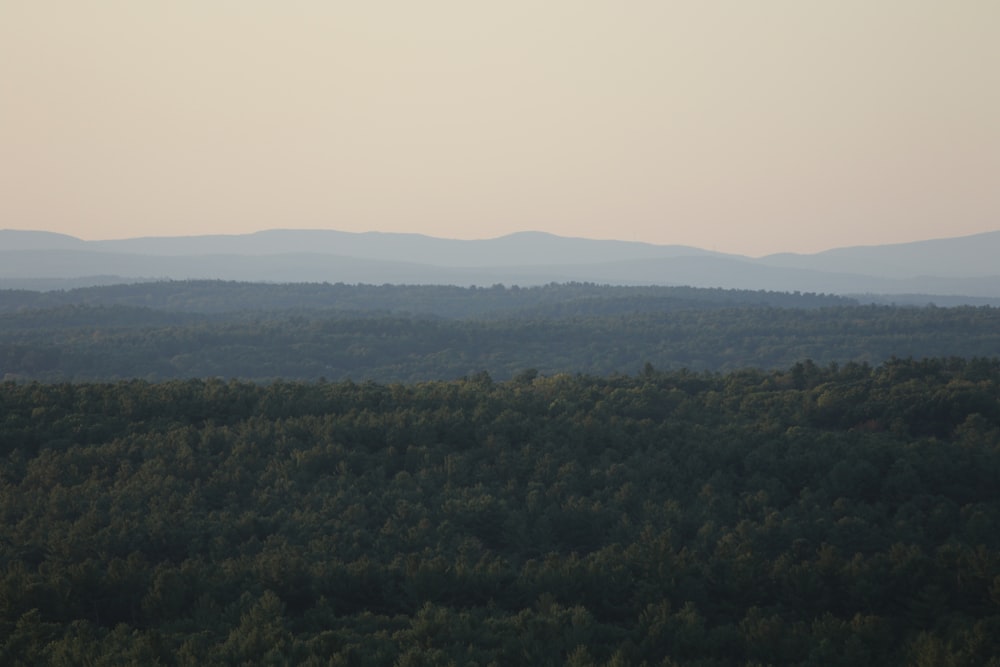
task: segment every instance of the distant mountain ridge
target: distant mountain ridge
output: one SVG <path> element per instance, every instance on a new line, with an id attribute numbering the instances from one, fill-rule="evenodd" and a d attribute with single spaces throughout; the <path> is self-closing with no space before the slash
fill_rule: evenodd
<path id="1" fill-rule="evenodd" d="M 96 280 L 97 275 L 125 281 L 155 279 L 214 279 L 273 282 L 317 282 L 482 285 L 501 284 L 535 285 L 556 282 L 668 285 L 818 292 L 837 294 L 961 295 L 1000 300 L 1000 231 L 968 236 L 898 244 L 841 248 L 810 255 L 782 253 L 756 258 L 715 252 L 687 246 L 562 237 L 542 232 L 523 232 L 486 240 L 443 239 L 416 234 L 356 233 L 328 230 L 268 230 L 250 234 L 135 238 L 89 242 L 65 234 L 0 229 L 0 287 L 46 281 Z"/>
<path id="2" fill-rule="evenodd" d="M 75 249 L 127 254 L 177 256 L 219 255 L 232 254 L 239 255 L 320 254 L 389 261 L 397 261 L 456 267 L 485 266 L 516 266 L 536 264 L 582 264 L 595 262 L 694 255 L 725 255 L 687 246 L 667 246 L 636 242 L 562 237 L 542 232 L 521 232 L 486 240 L 445 239 L 416 234 L 370 232 L 356 233 L 331 230 L 267 230 L 248 234 L 165 237 L 140 237 L 116 240 L 85 241 L 69 236 L 49 233 L 2 230 L 0 234 L 0 251 L 8 249 L 32 250 Z"/>
<path id="3" fill-rule="evenodd" d="M 810 255 L 783 253 L 763 257 L 759 261 L 771 266 L 799 268 L 847 273 L 863 273 L 895 278 L 908 278 L 920 276 L 938 276 L 958 278 L 993 276 L 1000 274 L 1000 230 L 965 236 L 893 244 L 837 248 Z"/>

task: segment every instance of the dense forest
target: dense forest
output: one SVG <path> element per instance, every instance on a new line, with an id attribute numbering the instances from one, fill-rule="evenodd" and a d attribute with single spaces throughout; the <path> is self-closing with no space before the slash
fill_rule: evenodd
<path id="1" fill-rule="evenodd" d="M 1000 665 L 1000 361 L 951 359 L 820 366 L 807 361 L 779 371 L 743 370 L 725 374 L 645 369 L 633 376 L 544 375 L 527 370 L 502 383 L 483 373 L 459 380 L 400 384 L 333 382 L 256 384 L 208 379 L 154 382 L 0 384 L 0 663 L 7 665 L 153 664 L 458 665 Z"/>
<path id="2" fill-rule="evenodd" d="M 781 369 L 807 358 L 819 363 L 877 363 L 896 357 L 994 356 L 1000 348 L 1000 309 L 985 307 L 906 307 L 866 305 L 827 295 L 657 287 L 605 287 L 580 284 L 525 288 L 474 288 L 415 286 L 281 285 L 213 282 L 166 282 L 48 292 L 0 291 L 0 378 L 18 381 L 103 381 L 138 378 L 154 381 L 200 377 L 238 378 L 264 382 L 278 379 L 404 382 L 456 379 L 485 371 L 497 380 L 507 380 L 526 367 L 545 373 L 636 374 L 647 361 L 662 369 L 727 371 L 745 368 Z"/>
<path id="3" fill-rule="evenodd" d="M 227 281 L 192 280 L 131 283 L 64 290 L 39 291 L 0 289 L 0 312 L 46 309 L 72 305 L 141 307 L 184 312 L 213 313 L 244 311 L 272 311 L 311 310 L 392 313 L 453 318 L 518 314 L 544 316 L 558 312 L 564 314 L 611 314 L 634 311 L 755 306 L 804 308 L 856 304 L 855 299 L 826 294 L 661 286 L 618 286 L 572 283 L 527 287 L 495 285 L 491 287 L 464 287 L 444 285 L 383 285 L 311 283 L 258 283 Z"/>
<path id="4" fill-rule="evenodd" d="M 0 665 L 639 665 L 660 666 L 1000 665 L 1000 308 L 875 305 L 832 295 L 662 287 L 613 287 L 584 284 L 483 288 L 177 281 L 42 292 L 0 290 L 0 621 Z"/>

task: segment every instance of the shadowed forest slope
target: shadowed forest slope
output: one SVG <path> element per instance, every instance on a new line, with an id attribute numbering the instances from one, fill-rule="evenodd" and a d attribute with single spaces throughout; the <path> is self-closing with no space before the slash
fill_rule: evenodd
<path id="1" fill-rule="evenodd" d="M 221 381 L 56 385 L 1 385 L 0 476 L 0 661 L 12 666 L 128 659 L 144 664 L 482 664 L 818 665 L 995 664 L 1000 650 L 1000 501 L 1000 366 L 996 361 L 929 360 L 823 368 L 807 362 L 779 372 L 745 371 L 724 375 L 646 370 L 636 378 L 543 377 L 528 372 L 502 384 L 483 374 L 467 380 L 400 385 L 337 383 L 255 385 Z"/>
<path id="2" fill-rule="evenodd" d="M 417 381 L 458 378 L 485 371 L 500 381 L 531 367 L 543 373 L 632 374 L 649 362 L 658 368 L 724 371 L 748 367 L 781 368 L 809 358 L 820 364 L 858 362 L 876 364 L 893 357 L 990 357 L 1000 351 L 1000 310 L 989 307 L 907 307 L 860 305 L 846 298 L 824 295 L 685 288 L 629 288 L 574 284 L 527 288 L 475 288 L 412 286 L 280 285 L 210 282 L 169 282 L 80 289 L 63 292 L 0 291 L 0 377 L 17 380 L 109 380 L 137 377 L 153 380 L 212 376 L 254 379 Z"/>

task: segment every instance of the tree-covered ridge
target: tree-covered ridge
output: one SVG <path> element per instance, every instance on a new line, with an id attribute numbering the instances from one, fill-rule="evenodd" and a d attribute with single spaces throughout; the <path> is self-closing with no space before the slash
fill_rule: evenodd
<path id="1" fill-rule="evenodd" d="M 528 370 L 503 383 L 481 374 L 457 381 L 408 384 L 276 382 L 265 386 L 214 380 L 101 384 L 0 384 L 0 624 L 2 664 L 318 664 L 996 665 L 1000 642 L 1000 361 L 931 359 L 831 366 L 801 363 L 782 371 L 745 370 L 724 375 L 645 368 L 638 377 L 546 376 Z"/>
<path id="2" fill-rule="evenodd" d="M 444 285 L 383 285 L 311 283 L 257 283 L 211 280 L 131 283 L 52 291 L 0 290 L 0 312 L 55 308 L 73 305 L 139 307 L 184 312 L 212 313 L 250 311 L 331 310 L 432 315 L 451 318 L 480 317 L 517 314 L 541 315 L 554 310 L 562 314 L 589 315 L 656 310 L 731 307 L 737 306 L 807 308 L 854 304 L 853 299 L 836 295 L 749 290 L 656 286 L 614 286 L 585 283 L 570 283 L 528 287 L 495 285 L 491 287 L 464 287 Z"/>
<path id="3" fill-rule="evenodd" d="M 205 314 L 119 306 L 70 305 L 46 310 L 32 309 L 0 315 L 0 379 L 56 381 L 102 381 L 136 377 L 158 380 L 213 376 L 264 381 L 276 379 L 329 380 L 421 381 L 458 378 L 486 370 L 497 380 L 507 380 L 522 368 L 536 368 L 544 374 L 585 373 L 600 375 L 637 373 L 647 361 L 659 368 L 725 371 L 751 367 L 768 369 L 785 368 L 808 357 L 819 363 L 880 363 L 892 357 L 995 356 L 1000 350 L 1000 309 L 985 307 L 923 308 L 880 306 L 842 306 L 821 308 L 717 307 L 642 310 L 623 296 L 609 314 L 593 314 L 579 303 L 557 305 L 544 317 L 529 314 L 460 319 L 340 310 L 265 311 Z"/>

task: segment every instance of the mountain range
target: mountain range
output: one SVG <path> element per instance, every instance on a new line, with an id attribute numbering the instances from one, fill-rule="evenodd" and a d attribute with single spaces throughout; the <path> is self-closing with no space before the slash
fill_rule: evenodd
<path id="1" fill-rule="evenodd" d="M 777 254 L 756 258 L 715 252 L 688 246 L 562 237 L 540 232 L 523 232 L 487 240 L 444 239 L 415 234 L 357 233 L 327 230 L 271 230 L 248 234 L 131 238 L 116 240 L 90 241 L 51 232 L 0 230 L 0 288 L 46 289 L 143 280 L 212 279 L 275 282 L 332 282 L 377 284 L 534 285 L 556 282 L 592 282 L 605 284 L 674 285 L 884 296 L 898 302 L 927 302 L 929 295 L 944 306 L 955 302 L 1000 304 L 1000 231 L 966 236 L 888 245 L 846 247 L 813 254 Z"/>

